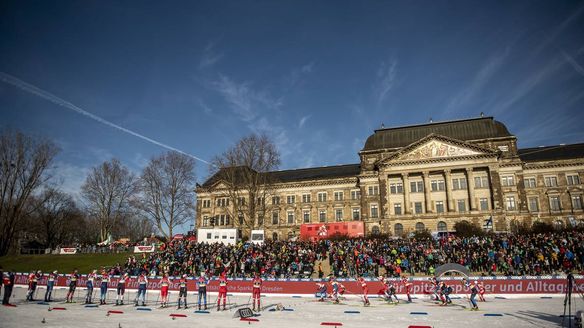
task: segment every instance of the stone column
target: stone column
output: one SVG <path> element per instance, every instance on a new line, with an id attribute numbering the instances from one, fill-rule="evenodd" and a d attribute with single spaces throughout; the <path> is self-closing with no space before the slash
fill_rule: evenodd
<path id="1" fill-rule="evenodd" d="M 466 168 L 467 183 L 467 187 L 469 199 L 470 210 L 472 211 L 476 211 L 477 209 L 475 199 L 474 182 L 474 178 L 473 169 L 471 168 Z"/>
<path id="2" fill-rule="evenodd" d="M 454 204 L 452 196 L 452 187 L 451 170 L 448 169 L 444 171 L 445 182 L 446 194 L 446 199 L 447 211 L 450 212 L 454 212 L 455 210 Z"/>
<path id="3" fill-rule="evenodd" d="M 407 215 L 411 214 L 410 209 L 410 205 L 409 194 L 410 190 L 408 174 L 406 173 L 402 173 L 402 178 L 404 197 L 404 214 Z"/>
<path id="4" fill-rule="evenodd" d="M 431 190 L 429 175 L 429 171 L 425 171 L 423 172 L 424 190 L 425 208 L 425 212 L 428 213 L 432 213 L 431 206 L 430 192 Z"/>

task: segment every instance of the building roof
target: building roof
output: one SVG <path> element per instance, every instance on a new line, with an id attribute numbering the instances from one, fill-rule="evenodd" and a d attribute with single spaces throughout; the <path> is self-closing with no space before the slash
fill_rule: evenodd
<path id="1" fill-rule="evenodd" d="M 477 118 L 438 122 L 433 122 L 422 124 L 397 127 L 385 128 L 376 130 L 367 140 L 364 146 L 363 151 L 398 148 L 404 147 L 421 139 L 432 133 L 463 141 L 504 137 L 509 137 L 513 136 L 508 130 L 504 124 L 493 119 L 493 117 L 481 117 Z"/>
<path id="2" fill-rule="evenodd" d="M 558 160 L 580 158 L 584 158 L 584 143 L 577 143 L 579 144 L 560 145 L 540 147 L 526 148 L 518 150 L 518 154 L 521 160 L 527 162 L 545 161 L 554 160 Z"/>
<path id="3" fill-rule="evenodd" d="M 340 178 L 357 176 L 360 172 L 360 164 L 348 164 L 344 165 L 328 166 L 321 167 L 305 168 L 268 172 L 269 177 L 265 181 L 272 181 L 276 183 L 281 182 L 290 182 L 311 180 Z M 202 186 L 206 188 L 211 186 L 222 179 L 234 179 L 243 182 L 245 176 L 249 176 L 250 173 L 255 173 L 255 171 L 242 166 L 231 168 L 225 168 L 220 170 L 204 182 Z M 226 171 L 230 169 L 230 173 Z"/>
<path id="4" fill-rule="evenodd" d="M 280 182 L 287 182 L 309 180 L 339 178 L 355 176 L 359 175 L 360 171 L 360 164 L 347 164 L 345 165 L 328 166 L 320 167 L 308 168 L 287 170 L 270 172 L 275 181 Z"/>

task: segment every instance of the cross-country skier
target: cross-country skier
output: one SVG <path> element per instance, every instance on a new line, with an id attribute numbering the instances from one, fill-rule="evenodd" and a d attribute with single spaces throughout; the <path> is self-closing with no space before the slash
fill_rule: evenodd
<path id="1" fill-rule="evenodd" d="M 169 278 L 168 273 L 164 273 L 162 278 L 161 279 L 160 283 L 161 289 L 160 288 L 161 302 L 161 306 L 162 308 L 166 308 L 168 304 L 168 296 L 169 286 L 171 282 Z"/>
<path id="2" fill-rule="evenodd" d="M 57 280 L 58 276 L 58 272 L 56 270 L 51 273 L 49 273 L 47 280 L 47 287 L 44 299 L 45 302 L 52 302 L 51 297 L 55 282 Z"/>
<path id="3" fill-rule="evenodd" d="M 388 301 L 391 303 L 395 303 L 395 304 L 399 303 L 396 292 L 396 288 L 392 280 L 386 280 L 387 290 Z M 396 299 L 395 300 L 395 302 L 394 302 L 392 298 Z"/>
<path id="4" fill-rule="evenodd" d="M 405 291 L 409 302 L 411 303 L 412 301 L 411 294 L 410 296 L 412 284 L 406 276 L 402 276 L 401 282 L 405 287 Z"/>
<path id="5" fill-rule="evenodd" d="M 252 282 L 253 287 L 252 292 L 253 311 L 260 311 L 261 307 L 260 303 L 261 293 L 261 289 L 263 281 L 262 280 L 258 273 L 256 272 L 254 278 Z M 257 302 L 257 310 L 256 309 L 256 300 Z"/>
<path id="6" fill-rule="evenodd" d="M 69 303 L 73 303 L 73 299 L 75 291 L 77 286 L 77 282 L 80 276 L 77 269 L 74 269 L 74 270 L 70 275 L 69 290 L 66 297 L 66 302 Z"/>
<path id="7" fill-rule="evenodd" d="M 479 292 L 479 297 L 480 301 L 484 302 L 486 301 L 484 297 L 485 292 L 485 288 L 483 283 L 481 281 L 477 283 L 477 287 Z"/>
<path id="8" fill-rule="evenodd" d="M 331 277 L 332 283 L 331 281 L 332 289 L 332 295 L 333 303 L 335 304 L 339 304 L 339 285 L 335 278 L 333 277 Z"/>
<path id="9" fill-rule="evenodd" d="M 100 289 L 100 305 L 106 305 L 106 300 L 107 296 L 108 286 L 110 278 L 109 274 L 104 270 L 106 269 L 102 270 L 100 280 L 101 280 Z"/>
<path id="10" fill-rule="evenodd" d="M 442 303 L 439 305 L 444 306 L 445 306 L 451 303 L 453 303 L 452 302 L 449 296 L 452 290 L 443 280 L 439 284 L 440 287 L 439 292 L 440 298 Z"/>
<path id="11" fill-rule="evenodd" d="M 441 300 L 440 299 L 439 294 L 439 282 L 437 278 L 435 277 L 430 277 L 429 280 L 431 285 L 432 295 L 434 296 L 434 300 L 437 301 Z"/>
<path id="12" fill-rule="evenodd" d="M 39 270 L 36 272 L 34 271 L 28 275 L 28 291 L 26 299 L 28 301 L 34 301 L 34 294 L 36 290 L 38 282 L 38 278 L 39 280 L 41 276 L 41 271 Z"/>
<path id="13" fill-rule="evenodd" d="M 470 309 L 476 311 L 479 309 L 476 301 L 475 298 L 478 292 L 478 289 L 476 285 L 477 281 L 474 282 L 476 283 L 471 283 L 466 280 L 466 278 L 463 278 L 462 283 L 465 287 L 469 288 L 471 293 L 470 300 L 470 301 L 472 305 L 472 309 Z"/>
<path id="14" fill-rule="evenodd" d="M 217 300 L 217 311 L 221 310 L 220 309 L 220 305 L 221 297 L 223 300 L 223 310 L 226 310 L 226 301 L 227 289 L 228 281 L 227 281 L 225 272 L 223 272 L 220 277 L 219 280 L 219 292 Z"/>
<path id="15" fill-rule="evenodd" d="M 184 309 L 187 309 L 187 278 L 187 274 L 183 274 L 182 278 L 179 281 L 179 288 L 178 305 L 178 309 L 182 308 L 181 307 L 181 297 L 184 301 Z"/>
<path id="16" fill-rule="evenodd" d="M 138 278 L 138 292 L 135 299 L 135 306 L 138 306 L 140 296 L 142 296 L 142 306 L 145 306 L 145 301 L 147 285 L 148 285 L 148 280 L 144 271 L 143 270 Z"/>
<path id="17" fill-rule="evenodd" d="M 208 280 L 206 277 L 204 272 L 201 272 L 199 277 L 197 281 L 198 289 L 198 309 L 201 310 L 201 301 L 203 298 L 204 302 L 204 309 L 207 310 L 207 297 L 206 288 L 208 284 Z"/>
<path id="18" fill-rule="evenodd" d="M 126 273 L 123 275 L 119 277 L 117 288 L 117 294 L 116 305 L 121 305 L 125 304 L 123 302 L 125 291 L 126 284 L 129 280 L 129 275 L 130 274 Z"/>
<path id="19" fill-rule="evenodd" d="M 319 302 L 323 302 L 327 296 L 327 285 L 324 283 L 317 283 L 317 294 L 319 297 Z"/>
<path id="20" fill-rule="evenodd" d="M 9 305 L 10 299 L 14 285 L 15 280 L 15 276 L 14 272 L 10 271 L 9 271 L 2 277 L 1 278 L 3 279 L 4 291 L 2 303 L 4 305 Z"/>
<path id="21" fill-rule="evenodd" d="M 92 272 L 87 275 L 87 284 L 86 282 L 87 291 L 85 300 L 85 304 L 92 304 L 92 297 L 95 284 L 95 281 L 98 279 L 97 270 L 93 270 Z"/>
<path id="22" fill-rule="evenodd" d="M 339 294 L 341 297 L 341 299 L 345 299 L 344 297 L 345 291 L 346 293 L 346 288 L 343 284 L 339 282 L 338 285 L 339 283 Z"/>
<path id="23" fill-rule="evenodd" d="M 367 298 L 368 293 L 368 289 L 367 284 L 364 278 L 362 276 L 358 278 L 359 285 L 360 284 L 363 291 L 363 296 L 364 306 L 370 306 L 370 303 L 368 297 Z"/>

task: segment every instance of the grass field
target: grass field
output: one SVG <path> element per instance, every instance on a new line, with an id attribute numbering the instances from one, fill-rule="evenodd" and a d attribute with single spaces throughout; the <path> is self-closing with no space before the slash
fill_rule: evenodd
<path id="1" fill-rule="evenodd" d="M 117 263 L 123 264 L 132 253 L 121 253 L 119 254 L 87 254 L 65 255 L 21 255 L 0 257 L 0 264 L 4 269 L 4 271 L 27 272 L 34 270 L 40 270 L 47 272 L 57 270 L 61 273 L 70 273 L 73 269 L 77 268 L 80 273 L 87 273 L 91 270 L 115 265 Z"/>

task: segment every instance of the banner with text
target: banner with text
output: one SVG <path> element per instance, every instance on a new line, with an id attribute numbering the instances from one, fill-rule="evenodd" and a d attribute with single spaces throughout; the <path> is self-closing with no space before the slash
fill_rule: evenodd
<path id="1" fill-rule="evenodd" d="M 470 278 L 483 283 L 487 294 L 563 294 L 568 283 L 565 277 L 557 276 L 549 277 L 524 277 L 496 278 L 492 277 Z M 314 294 L 317 290 L 316 284 L 326 280 L 310 279 L 265 279 L 262 288 L 262 293 L 269 294 Z M 252 289 L 252 279 L 237 278 L 228 281 L 228 292 L 251 293 Z M 410 281 L 412 283 L 411 294 L 432 294 L 432 286 L 426 278 L 415 278 Z M 358 282 L 353 279 L 339 279 L 337 280 L 345 286 L 348 294 L 361 294 L 362 290 Z M 470 292 L 461 283 L 460 279 L 452 278 L 441 279 L 452 287 L 454 294 L 462 294 Z M 382 284 L 376 280 L 367 281 L 369 294 L 373 295 L 381 293 Z M 22 285 L 28 285 L 28 273 L 17 273 L 15 283 Z M 576 276 L 574 283 L 575 290 L 584 292 L 584 276 Z M 70 281 L 68 275 L 60 275 L 56 282 L 56 286 L 68 286 Z M 149 278 L 148 289 L 160 289 L 160 278 Z M 218 280 L 212 279 L 207 287 L 208 292 L 218 292 Z M 137 289 L 138 285 L 137 279 L 133 276 L 126 284 L 127 289 Z M 170 290 L 179 290 L 179 277 L 171 278 Z M 197 291 L 195 279 L 189 279 L 187 286 L 189 291 Z M 405 286 L 396 279 L 398 294 L 405 294 Z M 119 277 L 112 277 L 108 286 L 112 288 L 116 288 Z M 85 287 L 87 278 L 84 274 L 78 281 L 77 286 Z M 46 285 L 47 276 L 39 280 L 39 285 Z"/>

